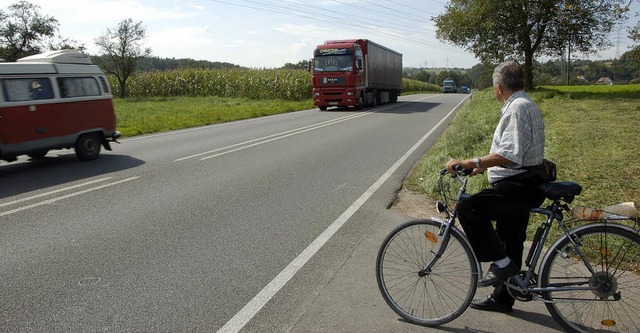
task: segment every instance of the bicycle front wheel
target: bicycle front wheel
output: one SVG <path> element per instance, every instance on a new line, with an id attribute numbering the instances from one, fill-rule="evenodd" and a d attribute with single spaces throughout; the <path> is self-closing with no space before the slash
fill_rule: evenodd
<path id="1" fill-rule="evenodd" d="M 547 308 L 557 322 L 565 329 L 571 332 L 640 332 L 640 238 L 638 231 L 620 225 L 599 223 L 581 227 L 575 230 L 573 239 L 578 245 L 577 249 L 566 236 L 557 241 L 549 251 L 548 257 L 544 261 L 541 270 L 541 288 L 590 288 L 593 290 L 560 290 L 543 293 Z M 595 271 L 595 275 L 590 272 L 579 254 L 578 249 Z"/>
<path id="2" fill-rule="evenodd" d="M 426 326 L 436 326 L 452 321 L 463 313 L 471 302 L 477 288 L 478 272 L 475 257 L 469 244 L 458 229 L 452 228 L 448 242 L 437 237 L 442 223 L 432 220 L 415 220 L 403 224 L 395 229 L 386 237 L 379 250 L 376 263 L 376 276 L 379 289 L 386 302 L 396 313 L 409 322 Z M 426 265 L 433 259 L 443 242 L 446 249 L 429 272 L 422 272 Z"/>

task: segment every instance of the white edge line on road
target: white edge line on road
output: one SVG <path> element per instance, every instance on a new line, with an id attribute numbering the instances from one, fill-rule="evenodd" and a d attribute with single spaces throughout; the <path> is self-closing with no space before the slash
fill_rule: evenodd
<path id="1" fill-rule="evenodd" d="M 259 311 L 268 301 L 272 299 L 275 295 L 328 241 L 359 209 L 382 185 L 436 130 L 466 101 L 466 98 L 455 107 L 411 148 L 392 166 L 339 217 L 324 231 L 301 253 L 268 284 L 231 319 L 217 332 L 220 333 L 239 332 Z"/>
<path id="2" fill-rule="evenodd" d="M 61 200 L 80 195 L 97 190 L 130 181 L 139 178 L 138 176 L 132 177 L 110 183 L 88 189 L 62 196 L 40 202 L 25 206 L 16 208 L 8 211 L 0 212 L 0 217 L 13 214 L 22 211 L 30 209 L 47 204 L 50 204 Z"/>
<path id="3" fill-rule="evenodd" d="M 35 195 L 28 197 L 0 204 L 0 207 L 2 207 L 16 204 L 21 202 L 28 201 L 41 197 L 65 191 L 84 186 L 93 184 L 99 182 L 106 181 L 112 177 L 103 178 L 83 183 L 52 191 Z"/>

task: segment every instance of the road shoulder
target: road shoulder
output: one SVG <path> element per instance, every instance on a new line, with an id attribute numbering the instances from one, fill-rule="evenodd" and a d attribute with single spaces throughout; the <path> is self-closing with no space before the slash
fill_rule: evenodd
<path id="1" fill-rule="evenodd" d="M 396 226 L 412 218 L 423 218 L 435 215 L 432 204 L 423 194 L 410 192 L 403 189 L 398 193 L 398 197 L 391 208 L 380 212 L 383 224 L 374 228 L 359 242 L 350 256 L 330 281 L 325 285 L 307 310 L 291 328 L 291 332 L 426 332 L 435 331 L 468 332 L 512 332 L 514 327 L 520 327 L 522 332 L 545 331 L 561 331 L 541 302 L 517 303 L 512 314 L 487 313 L 469 309 L 460 317 L 452 322 L 437 328 L 426 328 L 405 322 L 388 307 L 379 293 L 375 277 L 375 264 L 378 248 L 385 236 Z M 491 290 L 479 289 L 477 297 L 482 297 Z"/>

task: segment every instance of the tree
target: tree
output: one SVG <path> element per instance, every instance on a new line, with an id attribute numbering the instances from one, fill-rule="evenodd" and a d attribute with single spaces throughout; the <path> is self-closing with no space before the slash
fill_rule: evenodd
<path id="1" fill-rule="evenodd" d="M 631 55 L 639 61 L 640 61 L 640 21 L 634 26 L 629 28 L 628 30 L 629 36 L 627 36 L 637 44 L 635 45 L 630 47 L 631 49 Z M 640 13 L 636 13 L 636 16 L 640 16 Z"/>
<path id="2" fill-rule="evenodd" d="M 522 62 L 525 76 L 525 90 L 533 89 L 533 64 L 537 55 L 559 55 L 569 46 L 582 52 L 593 52 L 611 45 L 608 35 L 617 21 L 626 17 L 626 12 L 620 9 L 629 5 L 623 0 L 505 0 L 501 1 L 489 0 L 451 0 L 443 13 L 433 19 L 436 24 L 438 39 L 463 47 L 472 52 L 485 63 L 495 63 L 510 59 Z"/>
<path id="3" fill-rule="evenodd" d="M 13 62 L 20 58 L 42 52 L 43 44 L 44 39 L 55 37 L 59 25 L 57 20 L 52 17 L 39 14 L 40 6 L 25 1 L 21 1 L 8 7 L 8 14 L 0 10 L 0 58 Z"/>
<path id="4" fill-rule="evenodd" d="M 126 94 L 126 83 L 128 79 L 135 71 L 138 60 L 151 54 L 151 48 L 142 49 L 142 43 L 147 34 L 142 26 L 142 22 L 134 23 L 130 18 L 120 22 L 115 29 L 107 29 L 105 34 L 95 39 L 95 44 L 106 54 L 98 58 L 100 67 L 106 72 L 115 76 L 119 84 L 119 97 L 124 98 Z"/>
<path id="5" fill-rule="evenodd" d="M 285 63 L 285 65 L 281 68 L 284 69 L 298 69 L 305 70 L 309 69 L 310 62 L 308 61 L 310 60 L 302 60 L 295 64 L 291 63 Z"/>

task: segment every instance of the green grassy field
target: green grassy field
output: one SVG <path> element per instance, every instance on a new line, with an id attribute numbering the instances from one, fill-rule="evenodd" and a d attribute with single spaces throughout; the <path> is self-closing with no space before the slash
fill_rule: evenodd
<path id="1" fill-rule="evenodd" d="M 640 85 L 623 86 L 599 86 L 545 87 L 530 93 L 542 111 L 545 123 L 546 146 L 545 153 L 547 158 L 558 164 L 558 181 L 574 181 L 584 186 L 582 193 L 573 204 L 591 207 L 603 207 L 621 202 L 631 201 L 640 202 L 640 164 L 638 158 L 640 151 L 638 131 L 640 127 Z M 450 158 L 467 158 L 488 153 L 493 132 L 498 121 L 501 105 L 494 97 L 492 90 L 484 90 L 474 95 L 471 101 L 460 111 L 434 147 L 424 156 L 404 182 L 404 186 L 411 190 L 423 192 L 433 197 L 437 173 Z M 469 192 L 474 192 L 489 185 L 485 177 L 481 176 L 470 182 Z"/>
<path id="2" fill-rule="evenodd" d="M 280 100 L 261 100 L 233 97 L 196 97 L 159 97 L 145 98 L 113 99 L 118 119 L 118 130 L 126 137 L 220 123 L 314 108 L 311 100 L 292 101 Z"/>

